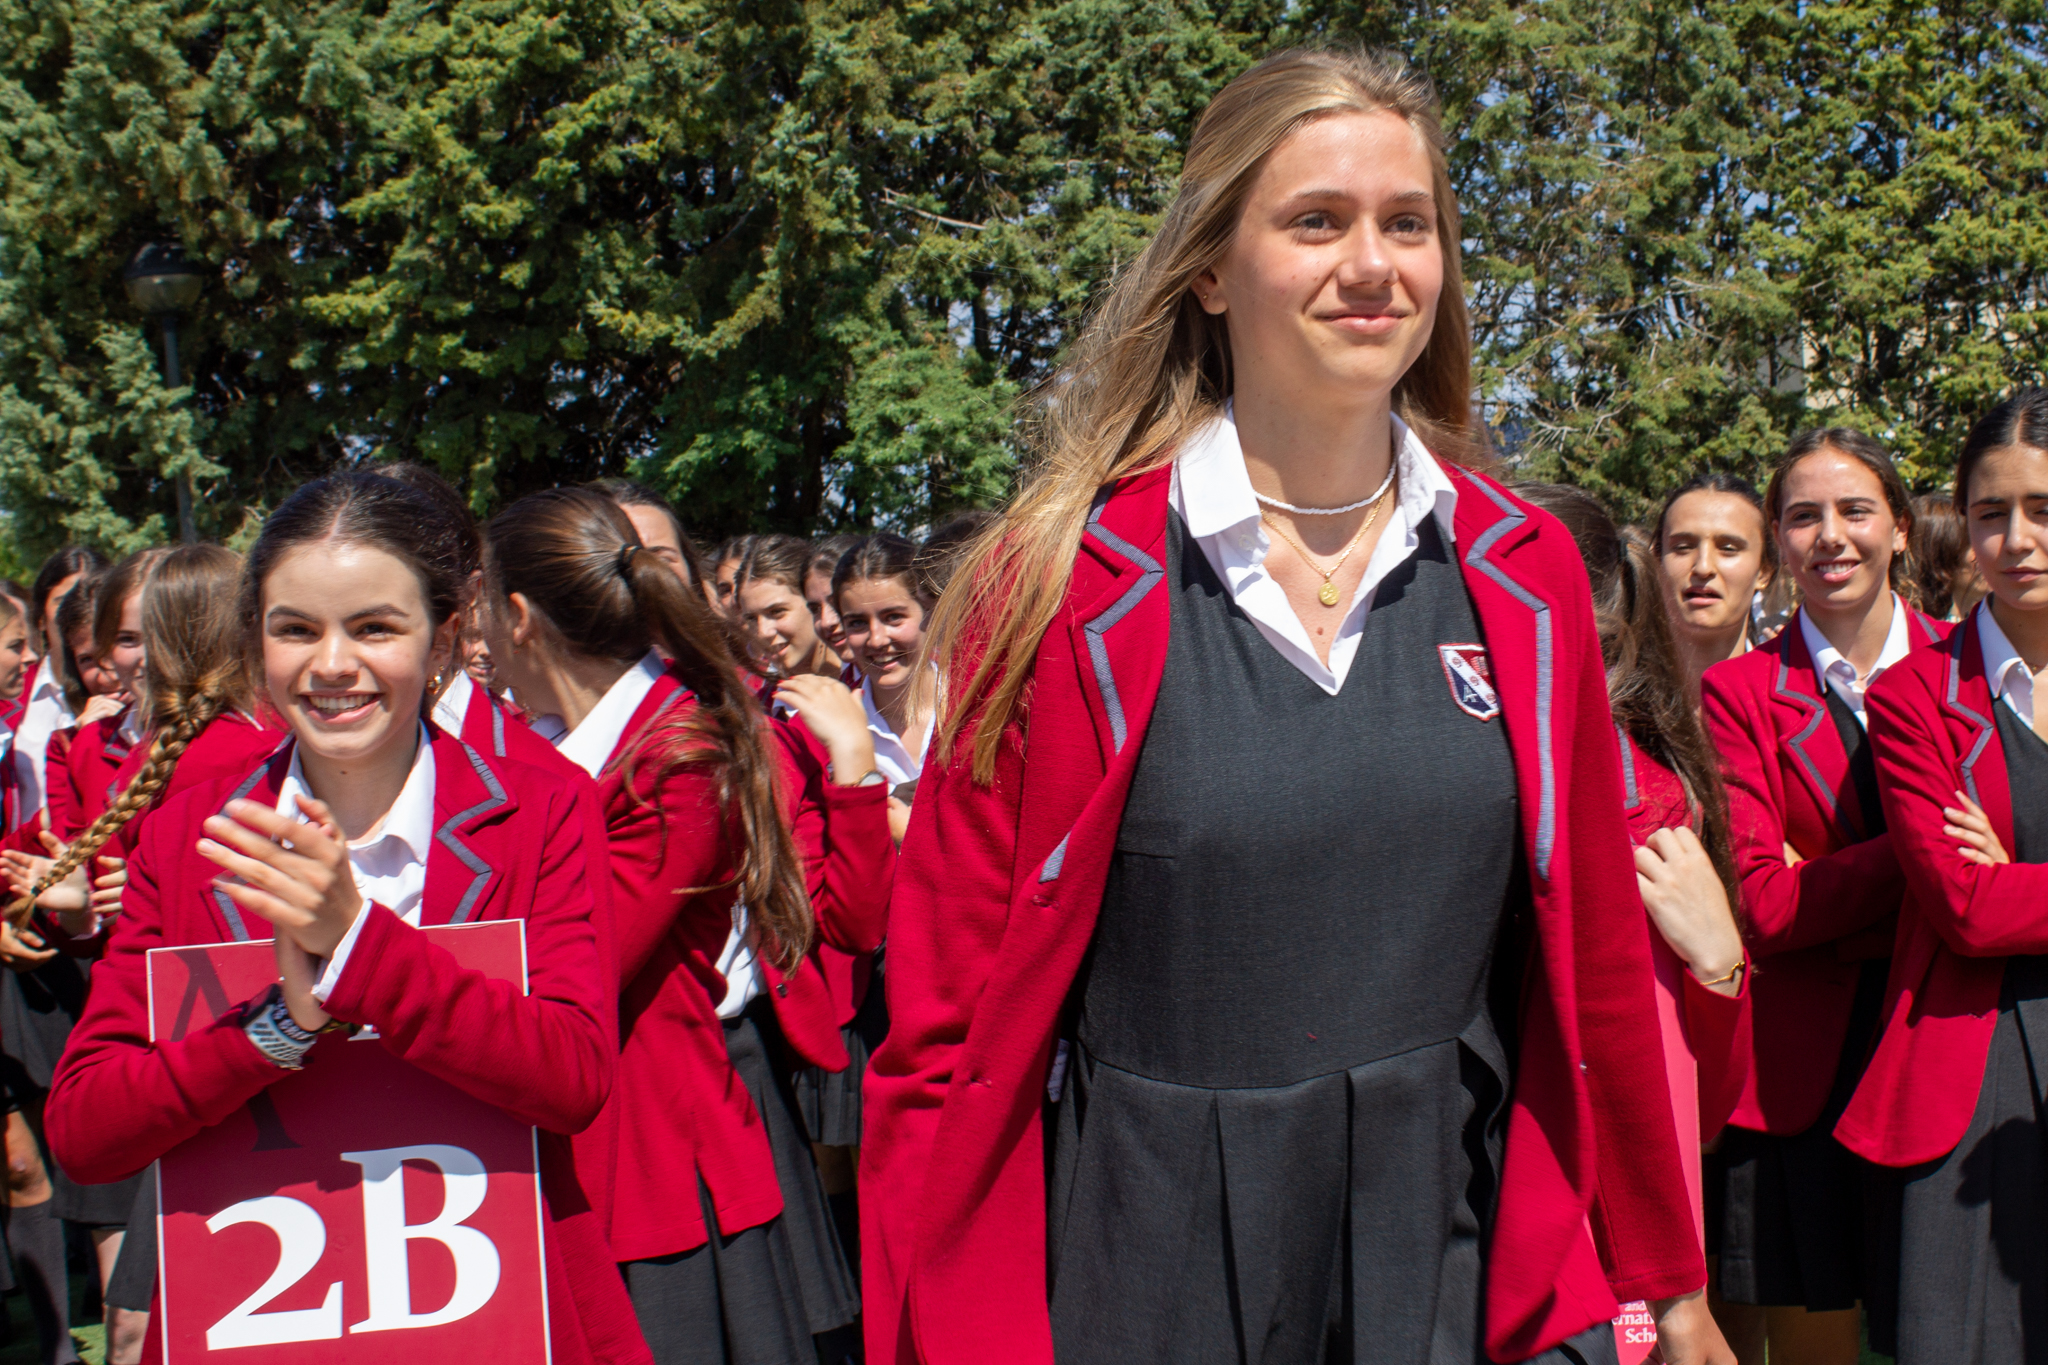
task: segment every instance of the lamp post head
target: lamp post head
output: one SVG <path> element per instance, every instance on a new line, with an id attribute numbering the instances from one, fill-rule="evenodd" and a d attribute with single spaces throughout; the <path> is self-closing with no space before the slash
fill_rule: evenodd
<path id="1" fill-rule="evenodd" d="M 123 270 L 123 283 L 130 301 L 141 311 L 154 315 L 183 311 L 198 302 L 205 278 L 176 242 L 144 244 Z"/>

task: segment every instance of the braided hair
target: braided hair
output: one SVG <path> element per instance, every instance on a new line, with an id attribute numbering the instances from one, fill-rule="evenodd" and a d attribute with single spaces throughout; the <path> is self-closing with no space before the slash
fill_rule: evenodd
<path id="1" fill-rule="evenodd" d="M 248 705 L 251 688 L 243 664 L 235 594 L 242 558 L 219 546 L 197 545 L 170 550 L 155 559 L 142 583 L 142 631 L 145 653 L 146 715 L 153 732 L 149 752 L 137 775 L 22 898 L 8 908 L 8 918 L 23 923 L 41 894 L 89 863 L 115 833 L 155 802 L 173 776 L 179 759 L 197 736 L 221 713 Z"/>

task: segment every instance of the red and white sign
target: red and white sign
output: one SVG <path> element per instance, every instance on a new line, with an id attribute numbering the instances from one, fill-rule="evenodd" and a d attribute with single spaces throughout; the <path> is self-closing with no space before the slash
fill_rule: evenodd
<path id="1" fill-rule="evenodd" d="M 282 1078 L 236 1114 L 168 1152 L 159 1163 L 160 1320 L 166 1365 L 259 1361 L 266 1365 L 365 1365 L 396 1359 L 488 1359 L 495 1365 L 544 1365 L 549 1359 L 541 1203 L 535 1130 L 400 1059 L 373 1038 L 336 1033 L 315 1044 L 305 1069 Z M 172 1040 L 203 1027 L 277 979 L 272 944 L 266 941 L 152 950 L 148 960 L 152 1039 Z M 512 920 L 424 929 L 463 964 L 495 978 L 525 983 L 523 924 Z"/>

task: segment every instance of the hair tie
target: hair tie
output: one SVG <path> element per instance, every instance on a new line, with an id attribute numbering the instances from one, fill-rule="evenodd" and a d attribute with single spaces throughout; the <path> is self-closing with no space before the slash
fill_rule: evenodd
<path id="1" fill-rule="evenodd" d="M 632 560 L 635 553 L 644 547 L 636 542 L 627 542 L 622 544 L 616 558 L 615 567 L 620 576 L 630 581 Z"/>

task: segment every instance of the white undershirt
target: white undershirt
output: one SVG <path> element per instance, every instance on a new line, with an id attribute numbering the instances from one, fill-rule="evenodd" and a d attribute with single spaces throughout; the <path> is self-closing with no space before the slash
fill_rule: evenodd
<path id="1" fill-rule="evenodd" d="M 347 844 L 349 866 L 364 905 L 325 966 L 311 994 L 324 1004 L 339 980 L 368 918 L 371 903 L 381 904 L 415 928 L 420 922 L 427 861 L 432 842 L 436 770 L 431 745 L 422 725 L 414 762 L 401 791 L 388 812 L 372 829 Z M 312 798 L 295 745 L 291 766 L 280 788 L 276 811 L 290 820 L 304 820 L 295 798 L 302 795 Z"/>
<path id="2" fill-rule="evenodd" d="M 1892 606 L 1890 626 L 1878 660 L 1867 677 L 1859 679 L 1853 664 L 1822 635 L 1803 607 L 1798 614 L 1802 635 L 1813 661 L 1818 687 L 1831 689 L 1853 712 L 1859 724 L 1867 728 L 1865 697 L 1868 689 L 1886 670 L 1906 657 L 1911 647 L 1907 609 L 1895 594 L 1889 594 Z"/>
<path id="3" fill-rule="evenodd" d="M 1977 606 L 1980 647 L 1984 671 L 1994 696 L 2002 700 L 2031 730 L 2034 726 L 2034 676 L 1989 609 L 1991 600 L 1987 595 Z"/>
<path id="4" fill-rule="evenodd" d="M 1190 440 L 1175 460 L 1170 502 L 1240 608 L 1280 654 L 1329 695 L 1337 695 L 1354 661 L 1377 586 L 1415 552 L 1424 520 L 1434 514 L 1446 548 L 1455 543 L 1456 489 L 1426 447 L 1398 417 L 1391 417 L 1396 479 L 1395 500 L 1383 515 L 1389 518 L 1332 641 L 1328 665 L 1323 664 L 1280 584 L 1263 567 L 1270 551 L 1296 556 L 1298 551 L 1267 534 L 1247 471 L 1232 412 L 1228 409 Z"/>
<path id="5" fill-rule="evenodd" d="M 76 724 L 76 718 L 53 668 L 46 659 L 37 670 L 37 677 L 14 737 L 14 755 L 19 781 L 18 819 L 24 820 L 35 815 L 47 802 L 46 762 L 49 741 L 55 732 Z"/>

